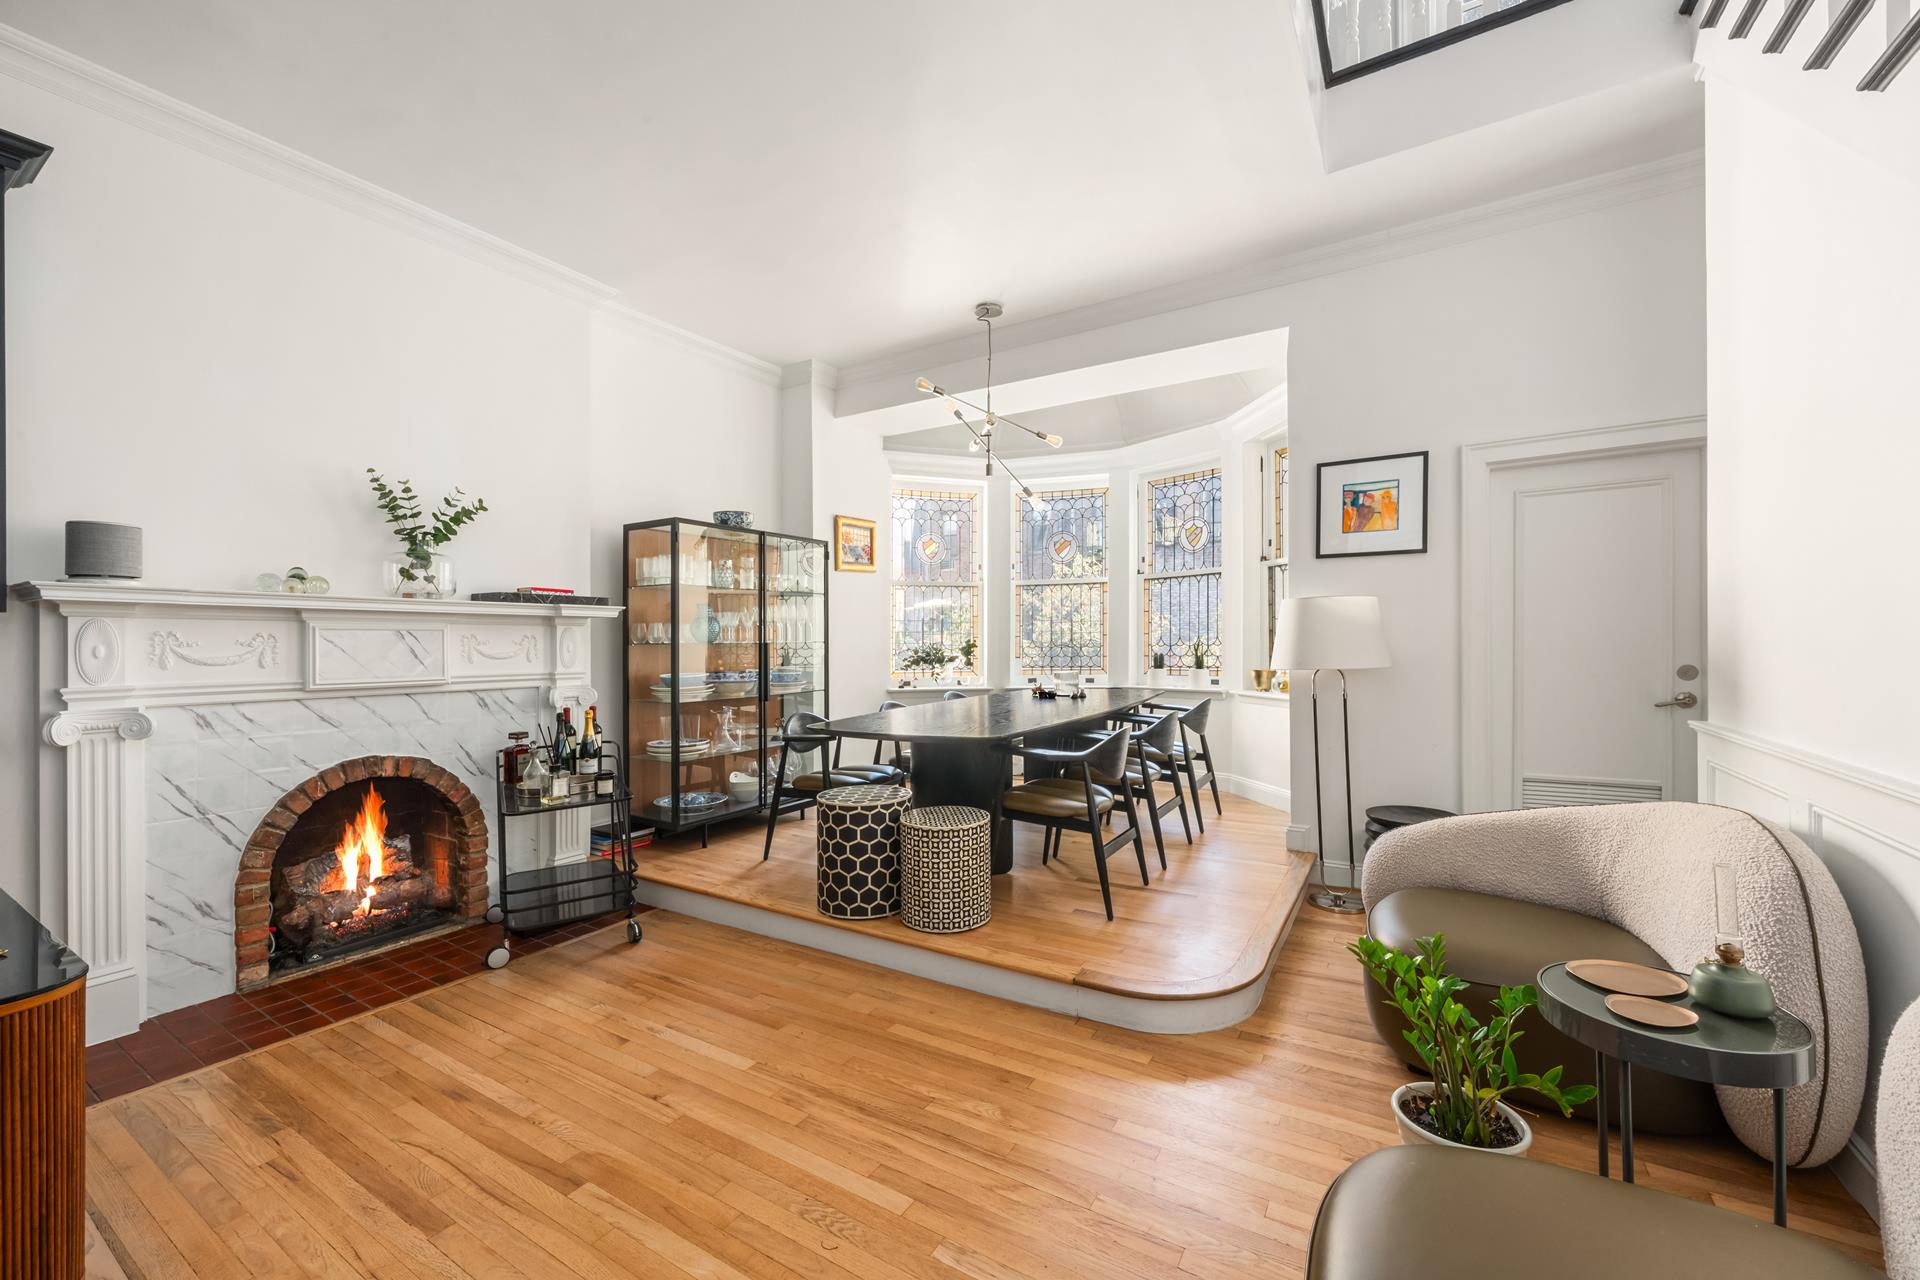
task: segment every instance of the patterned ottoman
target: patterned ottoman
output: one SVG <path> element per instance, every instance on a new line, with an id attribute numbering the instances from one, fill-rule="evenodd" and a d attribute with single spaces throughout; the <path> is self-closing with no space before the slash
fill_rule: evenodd
<path id="1" fill-rule="evenodd" d="M 817 903 L 820 913 L 839 919 L 864 919 L 891 916 L 899 911 L 900 822 L 912 802 L 912 793 L 904 787 L 881 785 L 834 787 L 818 793 L 817 868 Z"/>
<path id="2" fill-rule="evenodd" d="M 919 932 L 956 933 L 985 925 L 991 916 L 991 818 L 985 810 L 962 806 L 934 806 L 909 811 L 901 821 L 902 843 L 900 880 L 903 923 Z"/>

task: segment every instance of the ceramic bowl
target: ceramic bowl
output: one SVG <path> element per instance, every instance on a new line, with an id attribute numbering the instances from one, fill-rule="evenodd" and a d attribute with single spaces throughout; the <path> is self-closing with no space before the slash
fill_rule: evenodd
<path id="1" fill-rule="evenodd" d="M 721 510 L 713 512 L 714 522 L 725 527 L 745 529 L 751 527 L 752 512 L 737 510 Z"/>

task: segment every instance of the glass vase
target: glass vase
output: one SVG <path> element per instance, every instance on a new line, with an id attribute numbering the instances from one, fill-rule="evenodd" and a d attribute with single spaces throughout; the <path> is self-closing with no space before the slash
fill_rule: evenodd
<path id="1" fill-rule="evenodd" d="M 383 563 L 383 582 L 387 594 L 401 598 L 430 599 L 453 598 L 456 589 L 453 564 L 447 557 L 433 552 L 423 559 L 401 552 L 388 557 Z"/>

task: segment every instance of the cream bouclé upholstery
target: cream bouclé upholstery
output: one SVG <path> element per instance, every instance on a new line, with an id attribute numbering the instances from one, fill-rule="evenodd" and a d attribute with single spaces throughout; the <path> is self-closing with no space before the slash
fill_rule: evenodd
<path id="1" fill-rule="evenodd" d="M 1920 1003 L 1910 1006 L 1895 1025 L 1882 1055 L 1874 1123 L 1879 1220 L 1887 1272 L 1895 1280 L 1920 1280 L 1920 1109 Z"/>
<path id="2" fill-rule="evenodd" d="M 1368 907 L 1405 888 L 1448 888 L 1562 908 L 1612 923 L 1641 939 L 1677 971 L 1689 972 L 1715 942 L 1714 865 L 1723 862 L 1735 867 L 1747 963 L 1772 981 L 1778 1005 L 1809 1023 L 1816 1043 L 1815 1077 L 1787 1094 L 1787 1152 L 1791 1165 L 1821 1165 L 1839 1153 L 1855 1125 L 1863 1098 L 1867 1061 L 1867 1010 L 1864 968 L 1855 925 L 1831 875 L 1811 849 L 1785 828 L 1730 808 L 1680 802 L 1538 809 L 1435 820 L 1391 832 L 1374 843 L 1362 867 L 1362 893 Z M 1771 1101 L 1765 1091 L 1720 1088 L 1719 1104 L 1735 1134 L 1755 1153 L 1771 1159 Z"/>

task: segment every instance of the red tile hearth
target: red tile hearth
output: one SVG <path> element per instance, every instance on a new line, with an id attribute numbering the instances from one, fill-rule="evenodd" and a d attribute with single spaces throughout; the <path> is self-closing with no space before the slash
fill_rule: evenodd
<path id="1" fill-rule="evenodd" d="M 131 1035 L 91 1046 L 87 1051 L 87 1097 L 89 1104 L 116 1097 L 485 971 L 484 956 L 499 941 L 501 930 L 497 925 L 478 924 L 387 950 L 336 967 L 288 979 L 249 993 L 229 995 L 156 1016 Z M 534 934 L 513 937 L 513 954 L 519 958 L 625 921 L 624 909 Z"/>

